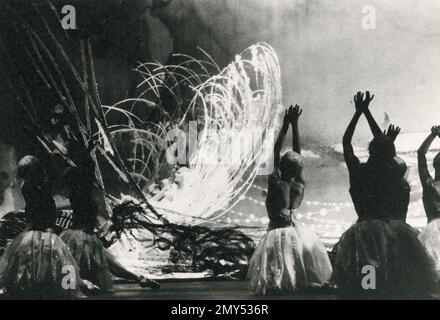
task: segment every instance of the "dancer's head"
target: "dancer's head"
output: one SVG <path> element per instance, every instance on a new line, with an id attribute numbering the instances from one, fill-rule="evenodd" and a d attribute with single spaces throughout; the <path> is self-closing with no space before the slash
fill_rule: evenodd
<path id="1" fill-rule="evenodd" d="M 279 168 L 281 172 L 281 178 L 284 180 L 289 180 L 293 178 L 297 178 L 300 176 L 303 169 L 303 161 L 301 155 L 293 151 L 288 151 L 281 157 Z"/>
<path id="2" fill-rule="evenodd" d="M 27 155 L 21 159 L 18 163 L 17 168 L 17 173 L 18 177 L 26 181 L 37 183 L 39 183 L 43 181 L 46 173 L 39 159 L 31 155 Z"/>
<path id="3" fill-rule="evenodd" d="M 385 135 L 382 135 L 375 137 L 371 142 L 369 146 L 370 160 L 387 160 L 391 159 L 396 156 L 396 151 L 395 146 L 393 140 L 389 137 Z"/>

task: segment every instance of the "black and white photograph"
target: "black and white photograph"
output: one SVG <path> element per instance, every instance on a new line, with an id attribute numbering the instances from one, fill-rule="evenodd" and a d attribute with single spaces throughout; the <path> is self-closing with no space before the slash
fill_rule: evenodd
<path id="1" fill-rule="evenodd" d="M 0 0 L 0 300 L 136 300 L 171 301 L 166 308 L 157 308 L 167 319 L 226 318 L 233 316 L 267 317 L 275 314 L 274 300 L 440 300 L 440 89 L 440 1 L 431 0 Z M 218 301 L 208 306 L 203 301 Z"/>

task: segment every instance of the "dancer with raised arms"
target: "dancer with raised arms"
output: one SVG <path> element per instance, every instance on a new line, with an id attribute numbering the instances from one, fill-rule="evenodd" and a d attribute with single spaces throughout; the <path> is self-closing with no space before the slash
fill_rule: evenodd
<path id="1" fill-rule="evenodd" d="M 250 289 L 257 294 L 280 293 L 286 293 L 306 288 L 323 286 L 329 281 L 332 273 L 332 267 L 327 252 L 317 237 L 312 232 L 296 223 L 295 216 L 303 200 L 305 185 L 302 175 L 303 163 L 301 152 L 298 121 L 302 111 L 297 104 L 295 107 L 291 106 L 285 113 L 282 127 L 276 142 L 274 150 L 274 163 L 275 167 L 273 173 L 269 176 L 266 206 L 270 222 L 267 233 L 261 240 L 251 260 L 247 277 L 250 285 Z M 281 150 L 290 125 L 292 129 L 292 150 L 288 151 L 281 157 Z"/>
<path id="2" fill-rule="evenodd" d="M 433 164 L 435 171 L 434 179 L 429 172 L 426 155 L 432 143 L 436 137 L 440 137 L 440 126 L 434 126 L 431 130 L 430 135 L 425 140 L 418 151 L 418 166 L 419 174 L 423 189 L 423 203 L 426 214 L 428 220 L 428 224 L 419 236 L 419 238 L 431 259 L 434 261 L 437 274 L 440 276 L 440 152 L 434 157 Z"/>
<path id="3" fill-rule="evenodd" d="M 369 106 L 374 97 L 368 91 L 364 94 L 359 92 L 354 96 L 355 113 L 344 135 L 343 142 L 345 161 L 349 172 L 350 192 L 358 217 L 358 221 L 342 235 L 341 239 L 334 249 L 335 259 L 333 280 L 343 294 L 347 294 L 351 297 L 357 294 L 369 294 L 377 296 L 401 295 L 410 296 L 425 292 L 433 285 L 434 277 L 431 263 L 417 237 L 419 232 L 404 222 L 408 207 L 410 188 L 404 177 L 405 165 L 402 159 L 396 157 L 394 141 L 400 130 L 391 126 L 387 132 L 382 132 L 370 112 Z M 370 144 L 369 149 L 370 156 L 366 163 L 361 163 L 354 153 L 351 141 L 358 121 L 363 114 L 366 118 L 374 137 Z M 374 273 L 374 277 L 369 280 L 366 273 Z"/>

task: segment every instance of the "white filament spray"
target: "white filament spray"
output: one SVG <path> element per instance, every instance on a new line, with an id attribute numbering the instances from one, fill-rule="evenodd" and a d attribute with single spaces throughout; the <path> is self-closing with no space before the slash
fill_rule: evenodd
<path id="1" fill-rule="evenodd" d="M 190 159 L 189 169 L 184 171 L 185 184 L 175 193 L 172 201 L 162 201 L 153 204 L 156 209 L 172 221 L 191 224 L 200 223 L 198 218 L 215 219 L 228 212 L 250 188 L 257 174 L 260 166 L 267 158 L 265 151 L 272 152 L 273 136 L 269 130 L 275 130 L 278 109 L 281 103 L 281 79 L 279 62 L 276 53 L 267 43 L 257 43 L 236 56 L 235 60 L 218 74 L 211 77 L 206 74 L 192 74 L 190 70 L 173 66 L 174 70 L 161 66 L 155 68 L 156 73 L 148 71 L 151 65 L 144 64 L 141 72 L 144 76 L 144 81 L 139 85 L 148 87 L 144 92 L 153 91 L 159 94 L 159 87 L 164 85 L 164 75 L 175 78 L 175 85 L 167 88 L 173 93 L 182 78 L 195 82 L 202 82 L 192 87 L 195 94 L 186 113 L 181 120 L 182 124 L 190 114 L 202 114 L 202 127 L 195 150 Z M 137 143 L 151 150 L 153 143 L 146 132 L 131 128 L 138 132 Z M 135 162 L 144 163 L 145 159 L 139 159 L 134 154 Z M 158 75 L 157 70 L 164 70 L 163 75 Z M 139 134 L 146 137 L 139 140 Z M 158 159 L 157 154 L 151 157 Z M 187 72 L 187 77 L 181 74 Z M 204 61 L 198 63 L 203 66 Z M 152 177 L 145 177 L 146 181 Z"/>

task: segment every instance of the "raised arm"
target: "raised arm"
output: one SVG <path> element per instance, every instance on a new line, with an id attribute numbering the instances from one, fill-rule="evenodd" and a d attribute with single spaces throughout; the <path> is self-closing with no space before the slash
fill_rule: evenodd
<path id="1" fill-rule="evenodd" d="M 355 156 L 354 151 L 352 144 L 352 137 L 353 137 L 356 126 L 360 118 L 361 114 L 362 113 L 356 112 L 353 117 L 350 123 L 345 132 L 343 139 L 343 146 L 344 158 L 346 163 L 349 170 L 355 165 L 359 164 L 359 159 Z"/>
<path id="2" fill-rule="evenodd" d="M 299 118 L 301 115 L 303 110 L 297 105 L 295 105 L 295 107 L 290 106 L 292 107 L 289 109 L 289 113 L 292 129 L 292 149 L 299 154 L 301 154 L 301 148 L 299 130 L 298 122 Z M 298 182 L 304 185 L 305 183 L 301 170 L 296 179 L 297 181 Z M 299 201 L 297 206 L 298 208 L 302 201 L 303 194 L 299 197 L 295 197 L 295 201 Z M 304 192 L 302 188 L 300 193 Z"/>
<path id="3" fill-rule="evenodd" d="M 430 135 L 426 138 L 418 150 L 418 164 L 419 176 L 423 187 L 427 186 L 428 183 L 432 178 L 429 172 L 427 164 L 426 155 L 432 143 L 436 137 L 440 132 L 440 127 L 436 126 L 434 126 L 431 130 L 431 131 Z"/>
<path id="4" fill-rule="evenodd" d="M 344 137 L 342 141 L 342 145 L 344 149 L 344 157 L 349 172 L 355 166 L 359 164 L 359 160 L 354 153 L 353 147 L 351 143 L 353 138 L 354 132 L 361 116 L 367 109 L 368 111 L 368 106 L 372 99 L 368 90 L 365 101 L 363 93 L 359 92 L 354 96 L 354 103 L 356 110 L 350 123 L 345 131 Z"/>
<path id="5" fill-rule="evenodd" d="M 290 119 L 292 128 L 292 149 L 299 154 L 301 154 L 301 150 L 300 139 L 298 123 L 299 118 L 301 115 L 303 110 L 297 105 L 294 107 L 291 112 L 289 108 Z"/>
<path id="6" fill-rule="evenodd" d="M 291 107 L 287 110 L 286 110 L 284 115 L 282 128 L 281 129 L 278 135 L 274 148 L 274 169 L 277 170 L 279 166 L 281 156 L 281 152 L 283 144 L 289 128 L 290 122 L 290 117 L 289 113 L 291 113 L 291 111 L 290 110 L 294 107 Z"/>

